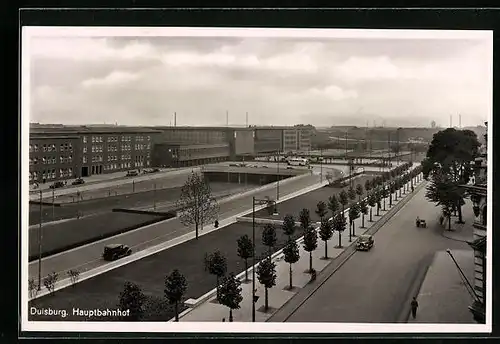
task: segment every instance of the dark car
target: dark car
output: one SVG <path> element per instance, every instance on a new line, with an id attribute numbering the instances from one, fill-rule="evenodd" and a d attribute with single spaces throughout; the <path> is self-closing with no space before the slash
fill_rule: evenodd
<path id="1" fill-rule="evenodd" d="M 127 245 L 119 244 L 111 244 L 105 246 L 103 254 L 103 258 L 108 261 L 112 261 L 123 257 L 128 256 L 132 253 L 132 251 Z"/>
<path id="2" fill-rule="evenodd" d="M 374 240 L 372 235 L 361 235 L 358 239 L 356 243 L 356 249 L 359 250 L 363 250 L 367 251 L 371 249 L 372 248 L 374 244 Z"/>
<path id="3" fill-rule="evenodd" d="M 128 170 L 126 176 L 138 176 L 138 171 L 136 170 L 130 170 L 129 172 Z"/>
<path id="4" fill-rule="evenodd" d="M 59 181 L 55 182 L 49 186 L 49 188 L 54 189 L 64 187 L 64 183 L 62 181 Z"/>
<path id="5" fill-rule="evenodd" d="M 77 185 L 84 184 L 85 182 L 82 178 L 79 178 L 75 179 L 72 183 L 72 185 Z"/>
<path id="6" fill-rule="evenodd" d="M 160 169 L 158 168 L 153 168 L 151 171 L 151 173 L 155 173 L 160 171 Z"/>

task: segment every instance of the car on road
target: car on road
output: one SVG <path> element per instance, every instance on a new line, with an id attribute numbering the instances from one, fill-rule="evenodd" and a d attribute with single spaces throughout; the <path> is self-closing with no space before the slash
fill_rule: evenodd
<path id="1" fill-rule="evenodd" d="M 104 247 L 103 258 L 108 261 L 113 261 L 120 258 L 127 256 L 129 256 L 132 252 L 132 251 L 127 245 L 119 244 L 111 244 Z"/>
<path id="2" fill-rule="evenodd" d="M 136 170 L 130 170 L 129 172 L 128 170 L 126 176 L 138 176 L 138 171 Z"/>
<path id="3" fill-rule="evenodd" d="M 64 187 L 64 182 L 60 181 L 56 181 L 58 182 L 55 182 L 49 186 L 50 189 L 54 189 Z"/>
<path id="4" fill-rule="evenodd" d="M 72 183 L 72 185 L 77 185 L 84 184 L 85 182 L 82 178 L 79 178 L 75 179 Z"/>
<path id="5" fill-rule="evenodd" d="M 373 247 L 374 243 L 374 239 L 372 235 L 361 235 L 358 239 L 356 243 L 356 249 L 358 250 L 362 250 L 367 251 L 371 249 Z"/>

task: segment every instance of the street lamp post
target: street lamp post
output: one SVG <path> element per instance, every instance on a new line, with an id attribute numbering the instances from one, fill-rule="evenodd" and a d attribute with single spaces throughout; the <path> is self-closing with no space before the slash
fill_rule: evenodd
<path id="1" fill-rule="evenodd" d="M 39 248 L 38 267 L 38 291 L 42 290 L 41 289 L 41 271 L 42 241 L 42 221 L 43 217 L 42 202 L 42 191 L 41 189 L 39 193 L 40 195 L 39 201 L 40 203 L 40 216 L 39 223 L 38 244 Z"/>
<path id="2" fill-rule="evenodd" d="M 278 149 L 277 154 L 278 152 L 277 161 L 277 186 L 276 195 L 276 199 L 279 200 L 279 190 L 280 174 L 280 152 Z"/>
<path id="3" fill-rule="evenodd" d="M 322 183 L 323 179 L 323 169 L 322 165 L 323 159 L 322 150 L 324 149 L 320 148 L 320 183 Z"/>
<path id="4" fill-rule="evenodd" d="M 255 220 L 255 205 L 257 204 L 261 205 L 262 204 L 267 204 L 273 201 L 269 199 L 258 199 L 253 196 L 252 199 L 252 242 L 253 246 L 252 259 L 252 267 L 253 265 L 252 272 L 252 322 L 255 322 L 256 313 L 255 312 L 255 303 L 257 302 L 258 298 L 255 293 L 256 293 L 255 280 L 256 279 L 255 274 L 255 263 L 256 265 L 255 258 Z M 276 209 L 276 201 L 274 201 L 275 209 Z"/>

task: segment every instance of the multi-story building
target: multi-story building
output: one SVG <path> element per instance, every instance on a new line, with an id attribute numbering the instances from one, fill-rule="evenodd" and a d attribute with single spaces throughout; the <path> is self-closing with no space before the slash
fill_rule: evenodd
<path id="1" fill-rule="evenodd" d="M 283 148 L 282 148 L 285 153 L 294 152 L 307 152 L 311 150 L 310 130 L 305 127 L 294 127 L 292 128 L 284 128 L 283 131 Z"/>
<path id="2" fill-rule="evenodd" d="M 160 132 L 151 129 L 115 126 L 46 126 L 32 125 L 30 129 L 30 163 L 32 180 L 43 181 L 44 170 L 46 176 L 45 181 L 79 177 L 85 177 L 96 174 L 109 173 L 132 169 L 139 169 L 151 166 L 151 156 L 153 137 Z M 50 169 L 35 168 L 39 163 L 39 159 L 44 157 L 42 152 L 47 154 L 47 160 L 50 155 Z M 52 150 L 46 152 L 40 151 L 40 144 L 52 147 L 66 147 L 66 142 L 73 150 Z M 51 163 L 55 160 L 63 165 L 57 166 Z M 39 140 L 43 136 L 44 144 Z M 35 153 L 35 147 L 39 148 Z"/>
<path id="3" fill-rule="evenodd" d="M 283 136 L 282 129 L 272 128 L 257 127 L 253 129 L 255 130 L 254 146 L 254 150 L 256 154 L 265 153 L 273 153 L 278 152 L 282 150 L 282 142 Z"/>
<path id="4" fill-rule="evenodd" d="M 71 134 L 64 134 L 50 133 L 46 134 L 40 133 L 35 133 L 30 135 L 29 152 L 29 163 L 30 183 L 43 183 L 58 180 L 65 180 L 78 177 L 80 176 L 81 159 L 80 142 L 79 137 Z"/>
<path id="5" fill-rule="evenodd" d="M 229 144 L 225 143 L 215 144 L 191 144 L 191 145 L 171 143 L 156 143 L 153 150 L 152 161 L 154 167 L 184 167 L 224 161 L 229 157 Z"/>
<path id="6" fill-rule="evenodd" d="M 486 282 L 486 261 L 487 257 L 486 252 L 487 230 L 487 144 L 487 135 L 484 135 L 486 143 L 480 148 L 480 156 L 474 161 L 474 173 L 473 182 L 469 185 L 464 186 L 473 204 L 473 209 L 475 217 L 473 224 L 473 241 L 468 244 L 473 248 L 474 252 L 475 273 L 474 280 L 474 292 L 477 297 L 469 308 L 477 322 L 481 323 L 485 323 Z"/>

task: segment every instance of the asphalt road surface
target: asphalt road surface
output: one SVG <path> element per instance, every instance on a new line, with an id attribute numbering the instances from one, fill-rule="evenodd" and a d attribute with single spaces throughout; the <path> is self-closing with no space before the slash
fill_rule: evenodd
<path id="1" fill-rule="evenodd" d="M 179 197 L 182 185 L 175 187 L 171 187 L 132 194 L 115 196 L 96 199 L 92 199 L 76 203 L 66 203 L 59 207 L 46 206 L 42 206 L 42 223 L 56 221 L 66 219 L 76 218 L 78 212 L 83 216 L 100 214 L 109 212 L 114 208 L 141 208 L 153 206 L 155 199 L 158 206 L 162 203 L 170 203 L 176 201 Z M 210 184 L 212 192 L 217 193 L 225 190 L 238 189 L 244 186 L 244 184 L 215 182 Z M 30 204 L 29 225 L 35 225 L 40 223 L 40 205 Z"/>
<path id="2" fill-rule="evenodd" d="M 304 304 L 288 317 L 287 322 L 351 322 L 390 323 L 398 322 L 404 308 L 411 300 L 412 287 L 421 283 L 424 277 L 418 272 L 430 264 L 435 251 L 449 249 L 470 249 L 466 243 L 451 240 L 443 237 L 437 221 L 441 209 L 424 199 L 425 188 L 423 188 L 393 217 L 375 234 L 375 244 L 372 250 L 367 252 L 357 252 L 316 291 Z M 416 228 L 415 219 L 417 215 L 427 220 L 427 228 Z"/>
<path id="3" fill-rule="evenodd" d="M 172 239 L 192 231 L 192 229 L 181 224 L 178 218 L 174 218 L 169 220 L 155 224 L 124 234 L 97 242 L 69 251 L 56 255 L 48 257 L 42 260 L 42 277 L 51 272 L 56 272 L 63 273 L 71 269 L 77 269 L 82 272 L 102 265 L 107 263 L 100 259 L 103 247 L 108 244 L 119 242 L 130 246 L 134 252 L 136 252 Z M 219 221 L 235 215 L 252 208 L 252 196 L 259 198 L 264 198 L 268 196 L 275 200 L 276 188 L 266 189 L 225 203 L 220 202 Z M 310 186 L 318 182 L 319 180 L 318 176 L 312 175 L 289 181 L 280 185 L 280 193 L 282 196 Z M 36 261 L 29 264 L 29 276 L 36 278 L 38 273 L 38 264 Z"/>

